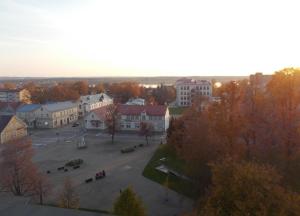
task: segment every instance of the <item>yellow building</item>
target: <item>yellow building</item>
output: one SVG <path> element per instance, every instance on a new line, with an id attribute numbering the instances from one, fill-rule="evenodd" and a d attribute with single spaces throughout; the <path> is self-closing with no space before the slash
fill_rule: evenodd
<path id="1" fill-rule="evenodd" d="M 4 115 L 0 116 L 0 143 L 2 144 L 11 141 L 19 139 L 23 137 L 27 136 L 27 127 L 25 123 L 20 119 L 14 115 Z"/>

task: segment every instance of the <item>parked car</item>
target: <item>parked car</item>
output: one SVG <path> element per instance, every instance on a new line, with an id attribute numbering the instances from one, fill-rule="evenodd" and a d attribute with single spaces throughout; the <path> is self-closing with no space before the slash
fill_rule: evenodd
<path id="1" fill-rule="evenodd" d="M 72 127 L 76 127 L 80 125 L 78 122 L 74 122 L 76 123 L 73 123 Z"/>

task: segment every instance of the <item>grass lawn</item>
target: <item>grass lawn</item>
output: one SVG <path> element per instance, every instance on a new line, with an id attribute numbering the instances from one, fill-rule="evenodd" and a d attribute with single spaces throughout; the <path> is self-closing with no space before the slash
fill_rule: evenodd
<path id="1" fill-rule="evenodd" d="M 166 145 L 161 145 L 157 150 L 152 157 L 146 166 L 143 172 L 143 176 L 152 180 L 160 184 L 165 184 L 168 175 L 155 169 L 159 165 L 163 164 L 172 169 L 180 173 L 184 173 L 183 171 L 185 166 L 184 161 L 180 160 L 173 151 L 169 150 Z M 197 195 L 192 182 L 184 179 L 182 179 L 173 175 L 169 175 L 169 188 L 179 193 L 194 199 L 198 196 Z M 167 159 L 163 162 L 159 160 L 164 157 Z"/>
<path id="2" fill-rule="evenodd" d="M 187 109 L 189 108 L 186 107 L 169 107 L 169 111 L 170 115 L 179 115 L 183 114 L 183 112 Z"/>

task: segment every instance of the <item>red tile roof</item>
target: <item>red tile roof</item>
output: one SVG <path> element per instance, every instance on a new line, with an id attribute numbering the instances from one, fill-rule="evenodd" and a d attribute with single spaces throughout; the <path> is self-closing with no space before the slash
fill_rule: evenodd
<path id="1" fill-rule="evenodd" d="M 161 105 L 147 105 L 143 106 L 139 105 L 130 105 L 120 104 L 122 105 L 118 105 L 118 112 L 122 115 L 139 115 L 143 112 L 144 112 L 148 115 L 153 116 L 165 116 L 167 110 L 167 106 Z"/>
<path id="2" fill-rule="evenodd" d="M 105 106 L 98 108 L 91 111 L 93 113 L 99 117 L 100 119 L 104 119 L 106 118 L 107 108 L 109 106 Z"/>

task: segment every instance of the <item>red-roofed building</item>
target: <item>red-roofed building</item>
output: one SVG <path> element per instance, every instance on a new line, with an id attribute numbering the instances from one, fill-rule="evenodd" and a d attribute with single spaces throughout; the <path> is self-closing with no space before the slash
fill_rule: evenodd
<path id="1" fill-rule="evenodd" d="M 145 106 L 139 105 L 131 105 L 121 104 L 123 105 L 118 105 L 117 109 L 118 113 L 118 124 L 117 128 L 121 131 L 139 131 L 141 122 L 144 122 L 152 124 L 155 132 L 164 132 L 168 129 L 169 125 L 169 121 L 170 119 L 168 107 L 163 105 L 152 105 L 154 106 L 146 105 Z M 94 110 L 89 113 L 84 119 L 85 123 L 85 129 L 96 129 L 103 130 L 107 128 L 105 124 L 106 112 L 106 106 Z"/>
<path id="2" fill-rule="evenodd" d="M 104 106 L 93 110 L 84 117 L 85 127 L 87 129 L 95 129 L 104 130 L 108 127 L 105 124 L 106 115 L 107 111 L 107 106 Z"/>
<path id="3" fill-rule="evenodd" d="M 163 105 L 147 105 L 143 106 L 139 105 L 125 105 L 123 104 L 118 106 L 119 120 L 119 129 L 122 131 L 139 131 L 141 122 L 146 122 L 152 124 L 155 132 L 164 132 L 168 129 L 169 125 L 169 117 L 170 119 L 168 107 Z"/>

